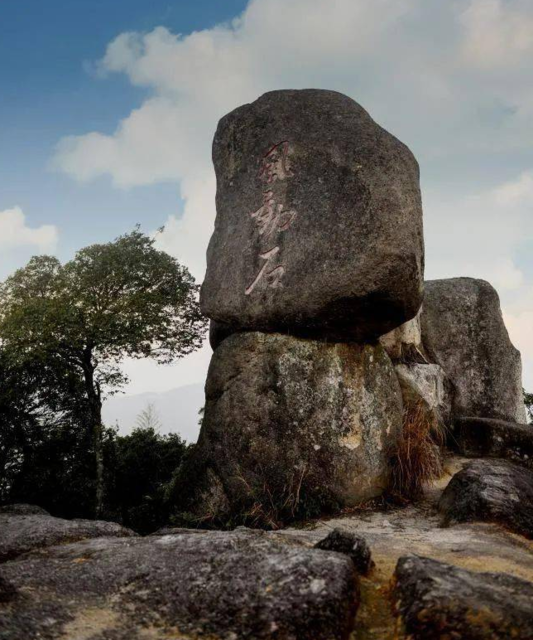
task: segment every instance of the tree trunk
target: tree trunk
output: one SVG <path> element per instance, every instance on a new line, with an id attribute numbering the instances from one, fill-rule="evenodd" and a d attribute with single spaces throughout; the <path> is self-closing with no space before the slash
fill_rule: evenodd
<path id="1" fill-rule="evenodd" d="M 90 426 L 92 433 L 95 456 L 96 483 L 95 496 L 95 518 L 101 518 L 103 514 L 105 501 L 104 455 L 103 440 L 102 404 L 100 391 L 97 384 L 94 379 L 94 367 L 89 356 L 89 361 L 84 368 L 85 383 L 88 400 Z"/>

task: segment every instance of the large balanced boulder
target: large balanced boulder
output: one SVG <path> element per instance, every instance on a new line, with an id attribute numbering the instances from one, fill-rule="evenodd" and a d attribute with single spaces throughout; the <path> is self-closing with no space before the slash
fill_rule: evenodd
<path id="1" fill-rule="evenodd" d="M 533 636 L 533 583 L 502 573 L 478 573 L 464 570 L 448 564 L 424 557 L 407 556 L 399 559 L 395 573 L 394 594 L 408 637 L 414 640 L 450 640 L 454 639 L 475 640 L 530 640 Z"/>
<path id="2" fill-rule="evenodd" d="M 343 554 L 291 546 L 269 540 L 263 535 L 246 532 L 211 532 L 204 535 L 171 535 L 158 537 L 92 540 L 47 549 L 46 553 L 31 555 L 2 565 L 0 580 L 0 638 L 15 640 L 42 638 L 49 640 L 98 639 L 123 640 L 216 638 L 222 640 L 248 639 L 341 640 L 348 638 L 358 601 L 357 578 L 352 560 Z"/>
<path id="3" fill-rule="evenodd" d="M 462 455 L 470 457 L 483 457 L 504 458 L 533 470 L 533 424 L 523 424 L 495 419 L 466 417 L 455 420 L 454 425 L 452 443 L 455 449 Z"/>
<path id="4" fill-rule="evenodd" d="M 504 460 L 487 460 L 471 461 L 460 471 L 454 475 L 441 496 L 438 506 L 446 524 L 470 522 L 495 522 L 516 533 L 533 539 L 533 472 L 517 465 Z"/>
<path id="5" fill-rule="evenodd" d="M 238 329 L 287 332 L 306 337 L 319 336 L 342 342 L 374 339 L 414 317 L 422 302 L 424 255 L 418 164 L 408 148 L 376 123 L 360 105 L 340 93 L 318 90 L 268 92 L 253 103 L 239 107 L 220 120 L 213 143 L 213 157 L 217 180 L 217 216 L 207 255 L 207 271 L 201 294 L 202 311 L 228 333 Z"/>
<path id="6" fill-rule="evenodd" d="M 14 558 L 27 552 L 58 544 L 99 537 L 125 537 L 136 536 L 134 532 L 114 522 L 99 521 L 79 519 L 69 520 L 53 517 L 40 508 L 27 505 L 16 505 L 12 511 L 7 510 L 0 514 L 0 562 Z"/>
<path id="7" fill-rule="evenodd" d="M 231 513 L 255 515 L 264 524 L 272 524 L 295 515 L 317 515 L 324 510 L 356 505 L 362 501 L 381 494 L 388 484 L 390 447 L 395 444 L 402 428 L 402 402 L 400 388 L 391 361 L 380 346 L 318 342 L 275 334 L 246 332 L 232 335 L 224 340 L 213 355 L 206 385 L 206 407 L 199 439 L 192 459 L 182 472 L 183 484 L 177 493 L 192 499 L 185 511 L 192 510 L 200 518 L 223 519 Z M 188 490 L 195 480 L 198 486 L 195 492 Z"/>
<path id="8" fill-rule="evenodd" d="M 454 412 L 455 417 L 470 416 L 502 419 L 522 423 L 526 421 L 522 387 L 520 353 L 512 345 L 502 317 L 498 295 L 492 286 L 484 280 L 468 278 L 453 278 L 426 282 L 424 303 L 421 317 L 424 346 L 431 360 L 442 367 L 455 387 Z"/>

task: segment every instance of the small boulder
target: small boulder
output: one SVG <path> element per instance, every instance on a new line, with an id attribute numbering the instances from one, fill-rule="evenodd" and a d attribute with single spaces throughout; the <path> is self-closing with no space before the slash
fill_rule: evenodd
<path id="1" fill-rule="evenodd" d="M 190 461 L 182 470 L 182 482 L 176 486 L 176 495 L 188 501 L 179 508 L 200 518 L 224 524 L 237 518 L 246 523 L 276 526 L 295 517 L 308 517 L 358 503 L 382 494 L 390 479 L 389 449 L 396 442 L 402 427 L 402 402 L 400 388 L 390 359 L 381 346 L 327 343 L 274 334 L 248 332 L 233 335 L 223 341 L 213 354 L 206 386 L 206 406 L 199 439 Z"/>
<path id="2" fill-rule="evenodd" d="M 84 638 L 103 638 L 127 640 L 210 637 L 247 640 L 345 640 L 349 635 L 358 602 L 358 584 L 352 561 L 339 554 L 287 545 L 269 540 L 265 534 L 238 532 L 210 532 L 203 535 L 174 535 L 140 538 L 105 538 L 48 548 L 46 554 L 33 554 L 2 565 L 4 578 L 32 597 L 16 599 L 0 611 L 0 637 L 10 640 Z"/>
<path id="3" fill-rule="evenodd" d="M 478 573 L 465 570 L 432 559 L 415 556 L 405 556 L 399 559 L 395 573 L 394 595 L 397 602 L 397 608 L 405 625 L 407 635 L 414 640 L 460 639 L 483 640 L 530 640 L 533 636 L 533 583 L 502 573 Z"/>
<path id="4" fill-rule="evenodd" d="M 8 560 L 30 551 L 50 546 L 89 538 L 104 537 L 123 537 L 136 536 L 134 532 L 113 522 L 98 521 L 77 519 L 72 521 L 53 517 L 47 514 L 33 513 L 29 515 L 21 515 L 3 512 L 0 516 L 0 562 Z"/>
<path id="5" fill-rule="evenodd" d="M 341 342 L 373 340 L 414 317 L 421 306 L 423 291 L 424 251 L 418 165 L 410 149 L 374 122 L 368 113 L 353 100 L 337 92 L 311 89 L 272 91 L 228 114 L 219 123 L 213 143 L 213 158 L 217 181 L 215 229 L 207 253 L 207 270 L 201 292 L 202 312 L 230 332 L 241 329 L 288 333 L 306 337 L 319 337 Z"/>
<path id="6" fill-rule="evenodd" d="M 338 528 L 336 528 L 327 535 L 326 537 L 315 544 L 315 548 L 328 551 L 334 551 L 349 556 L 352 560 L 358 573 L 366 576 L 374 565 L 371 556 L 371 551 L 364 538 Z"/>
<path id="7" fill-rule="evenodd" d="M 454 278 L 426 282 L 424 302 L 421 318 L 424 347 L 431 361 L 441 366 L 454 386 L 454 417 L 472 416 L 507 420 L 522 423 L 526 422 L 522 385 L 522 368 L 520 354 L 511 343 L 501 312 L 498 294 L 488 282 L 470 278 Z"/>
<path id="8" fill-rule="evenodd" d="M 488 418 L 465 417 L 457 419 L 454 424 L 453 441 L 454 448 L 462 455 L 470 457 L 483 457 L 504 458 L 533 470 L 533 425 L 523 424 Z"/>
<path id="9" fill-rule="evenodd" d="M 469 463 L 460 471 L 454 475 L 441 496 L 438 507 L 444 518 L 444 525 L 467 522 L 495 522 L 516 533 L 533 538 L 533 472 L 504 460 L 476 460 Z"/>

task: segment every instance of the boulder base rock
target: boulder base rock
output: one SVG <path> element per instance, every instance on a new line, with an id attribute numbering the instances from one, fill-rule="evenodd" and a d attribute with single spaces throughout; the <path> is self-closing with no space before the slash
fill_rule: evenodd
<path id="1" fill-rule="evenodd" d="M 389 449 L 396 441 L 402 426 L 402 402 L 400 389 L 391 361 L 380 346 L 323 343 L 280 335 L 252 332 L 233 335 L 223 341 L 213 355 L 206 385 L 206 407 L 199 439 L 192 459 L 183 471 L 183 488 L 176 493 L 190 496 L 189 508 L 201 519 L 224 519 L 233 513 L 250 515 L 245 521 L 270 524 L 297 516 L 304 517 L 345 506 L 352 506 L 382 493 L 389 480 Z M 190 493 L 191 479 L 197 477 L 196 491 Z"/>
<path id="2" fill-rule="evenodd" d="M 424 346 L 430 360 L 442 366 L 455 388 L 453 412 L 455 417 L 471 416 L 502 419 L 522 423 L 526 423 L 521 374 L 522 369 L 520 353 L 512 345 L 503 321 L 498 295 L 489 283 L 471 278 L 454 278 L 426 282 L 424 303 L 421 317 Z"/>
<path id="3" fill-rule="evenodd" d="M 424 557 L 410 556 L 400 558 L 396 569 L 394 594 L 409 637 L 415 640 L 459 639 L 482 640 L 510 639 L 527 640 L 533 638 L 533 583 L 502 573 L 475 573 Z"/>
<path id="4" fill-rule="evenodd" d="M 207 255 L 207 271 L 201 294 L 202 311 L 230 332 L 240 329 L 278 332 L 343 341 L 375 339 L 414 317 L 422 302 L 424 254 L 418 164 L 408 148 L 374 122 L 367 112 L 353 100 L 337 92 L 314 90 L 268 92 L 253 103 L 239 107 L 220 121 L 213 143 L 213 157 L 217 180 L 217 216 Z"/>
<path id="5" fill-rule="evenodd" d="M 342 554 L 300 548 L 270 541 L 263 534 L 244 532 L 211 532 L 204 535 L 171 535 L 158 537 L 93 540 L 51 548 L 42 553 L 3 564 L 1 570 L 3 578 L 10 586 L 10 602 L 4 606 L 0 601 L 0 637 L 11 640 L 83 638 L 133 640 L 206 637 L 225 639 L 342 640 L 348 638 L 352 619 L 358 604 L 358 586 L 352 561 Z M 18 591 L 32 597 L 17 596 Z"/>
<path id="6" fill-rule="evenodd" d="M 469 522 L 495 522 L 516 533 L 533 539 L 533 472 L 503 460 L 477 460 L 468 464 L 453 477 L 444 491 L 439 502 L 439 510 L 444 516 L 445 524 Z"/>
<path id="7" fill-rule="evenodd" d="M 485 457 L 504 458 L 533 470 L 533 425 L 517 423 L 494 419 L 465 417 L 456 420 L 454 424 L 453 444 L 457 451 L 462 455 L 470 457 Z"/>
<path id="8" fill-rule="evenodd" d="M 446 426 L 451 426 L 451 419 L 453 392 L 452 386 L 440 365 L 424 364 L 397 364 L 395 368 L 402 390 L 405 403 L 411 403 L 416 402 L 417 398 L 422 399 L 426 404 L 429 410 L 433 412 L 439 423 Z"/>
<path id="9" fill-rule="evenodd" d="M 125 537 L 137 535 L 132 531 L 112 522 L 85 520 L 66 520 L 53 517 L 49 515 L 32 512 L 28 515 L 21 515 L 9 512 L 0 514 L 0 562 L 8 560 L 30 551 L 47 547 L 53 545 L 81 540 L 88 538 L 104 537 Z"/>

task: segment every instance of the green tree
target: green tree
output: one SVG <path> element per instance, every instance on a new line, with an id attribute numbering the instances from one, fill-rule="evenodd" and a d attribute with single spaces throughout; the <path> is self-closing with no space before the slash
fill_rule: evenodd
<path id="1" fill-rule="evenodd" d="M 97 517 L 103 515 L 105 483 L 104 456 L 104 427 L 102 421 L 102 404 L 105 394 L 115 393 L 127 380 L 120 366 L 124 358 L 150 358 L 160 363 L 168 363 L 191 352 L 200 346 L 206 329 L 206 321 L 200 313 L 197 297 L 198 288 L 188 270 L 170 255 L 156 249 L 154 240 L 136 229 L 110 243 L 93 245 L 79 251 L 72 260 L 63 265 L 55 258 L 47 256 L 33 257 L 27 265 L 5 281 L 0 288 L 0 336 L 6 357 L 17 367 L 28 361 L 44 365 L 56 361 L 60 363 L 59 369 L 78 379 L 82 385 L 89 429 L 92 436 L 96 471 L 95 512 Z"/>
<path id="2" fill-rule="evenodd" d="M 109 491 L 108 501 L 111 512 L 116 520 L 142 534 L 153 532 L 168 522 L 170 515 L 166 489 L 189 446 L 176 434 L 161 435 L 152 427 L 137 427 L 128 436 L 116 436 L 114 442 L 113 479 Z"/>

